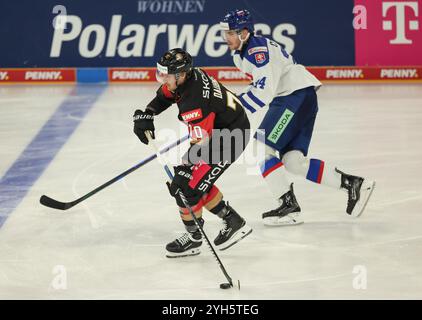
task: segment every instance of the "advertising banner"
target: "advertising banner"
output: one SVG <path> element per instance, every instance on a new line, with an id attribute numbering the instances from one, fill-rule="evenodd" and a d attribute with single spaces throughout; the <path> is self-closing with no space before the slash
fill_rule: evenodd
<path id="1" fill-rule="evenodd" d="M 257 33 L 265 35 L 282 44 L 288 53 L 292 53 L 299 63 L 316 66 L 333 65 L 354 65 L 355 61 L 353 18 L 353 0 L 331 0 L 311 1 L 307 0 L 281 1 L 263 0 L 259 1 L 183 0 L 127 0 L 123 1 L 81 0 L 66 0 L 58 2 L 54 0 L 35 1 L 31 0 L 5 0 L 0 2 L 0 39 L 3 50 L 0 50 L 0 67 L 6 68 L 55 67 L 154 67 L 159 57 L 170 48 L 181 47 L 187 50 L 194 58 L 196 66 L 233 66 L 229 50 L 222 38 L 219 23 L 227 12 L 239 8 L 247 8 L 253 16 Z"/>
<path id="2" fill-rule="evenodd" d="M 300 63 L 304 65 L 322 81 L 420 81 L 422 61 L 422 0 L 327 0 L 315 1 L 303 0 L 274 2 L 269 0 L 253 1 L 233 0 L 229 3 L 219 0 L 133 0 L 117 1 L 83 0 L 43 1 L 22 0 L 0 1 L 0 39 L 2 46 L 0 53 L 0 84 L 22 82 L 38 83 L 99 82 L 123 83 L 128 82 L 155 82 L 155 66 L 158 59 L 169 48 L 182 47 L 193 56 L 195 66 L 205 67 L 212 76 L 221 81 L 240 82 L 250 81 L 246 75 L 234 68 L 230 52 L 221 35 L 219 23 L 227 12 L 239 8 L 249 9 L 254 18 L 256 33 L 266 36 L 278 42 Z"/>
<path id="3" fill-rule="evenodd" d="M 366 65 L 397 66 L 422 65 L 422 21 L 421 16 L 422 4 L 422 0 L 397 0 L 393 1 L 371 0 L 355 0 L 356 10 L 363 22 L 356 21 L 356 29 L 355 33 L 356 41 L 356 65 L 362 66 Z"/>

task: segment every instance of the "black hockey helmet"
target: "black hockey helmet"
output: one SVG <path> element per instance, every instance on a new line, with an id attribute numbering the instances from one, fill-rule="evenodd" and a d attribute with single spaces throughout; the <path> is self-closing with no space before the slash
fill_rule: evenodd
<path id="1" fill-rule="evenodd" d="M 184 50 L 180 48 L 175 48 L 168 51 L 162 56 L 157 64 L 157 72 L 164 74 L 177 74 L 181 72 L 188 72 L 192 70 L 193 66 L 193 60 L 190 54 Z"/>

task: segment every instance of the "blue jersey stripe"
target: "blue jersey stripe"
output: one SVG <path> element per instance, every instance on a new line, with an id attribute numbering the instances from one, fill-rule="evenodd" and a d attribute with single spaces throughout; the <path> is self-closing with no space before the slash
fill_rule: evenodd
<path id="1" fill-rule="evenodd" d="M 263 102 L 259 99 L 258 99 L 250 90 L 247 94 L 248 97 L 255 103 L 262 108 L 263 107 L 265 106 L 265 103 Z"/>
<path id="2" fill-rule="evenodd" d="M 239 97 L 240 100 L 243 106 L 246 108 L 252 113 L 256 112 L 256 109 L 252 107 L 249 103 L 247 103 L 243 97 L 244 94 L 241 94 Z"/>

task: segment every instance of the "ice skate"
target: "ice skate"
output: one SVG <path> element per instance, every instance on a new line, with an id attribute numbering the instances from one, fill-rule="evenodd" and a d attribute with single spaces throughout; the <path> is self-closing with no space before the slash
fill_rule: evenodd
<path id="1" fill-rule="evenodd" d="M 169 258 L 174 258 L 181 257 L 192 256 L 200 254 L 200 248 L 202 244 L 202 236 L 199 230 L 198 230 L 193 233 L 187 232 L 183 234 L 183 235 L 172 242 L 168 243 L 166 246 L 167 251 L 166 256 Z"/>
<path id="2" fill-rule="evenodd" d="M 346 174 L 336 168 L 336 171 L 341 174 L 341 188 L 346 190 L 348 193 L 348 200 L 346 212 L 350 215 L 357 218 L 362 214 L 371 196 L 375 186 L 375 181 L 371 181 L 360 177 Z"/>
<path id="3" fill-rule="evenodd" d="M 304 222 L 301 215 L 301 211 L 293 191 L 293 182 L 290 186 L 290 190 L 284 194 L 279 198 L 280 206 L 276 209 L 263 213 L 263 221 L 264 225 L 271 226 L 285 226 L 301 224 Z"/>
<path id="4" fill-rule="evenodd" d="M 252 228 L 246 224 L 246 222 L 232 207 L 228 206 L 229 212 L 223 218 L 224 227 L 220 231 L 217 237 L 215 238 L 214 243 L 219 250 L 224 250 L 232 246 L 247 236 L 252 232 Z"/>

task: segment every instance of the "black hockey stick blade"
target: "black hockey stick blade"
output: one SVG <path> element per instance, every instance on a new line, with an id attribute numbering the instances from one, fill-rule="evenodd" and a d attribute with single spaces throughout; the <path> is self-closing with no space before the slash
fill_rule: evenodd
<path id="1" fill-rule="evenodd" d="M 48 207 L 60 210 L 66 210 L 70 208 L 74 205 L 72 202 L 68 203 L 61 202 L 51 198 L 45 195 L 42 195 L 40 198 L 40 203 L 45 206 Z"/>

